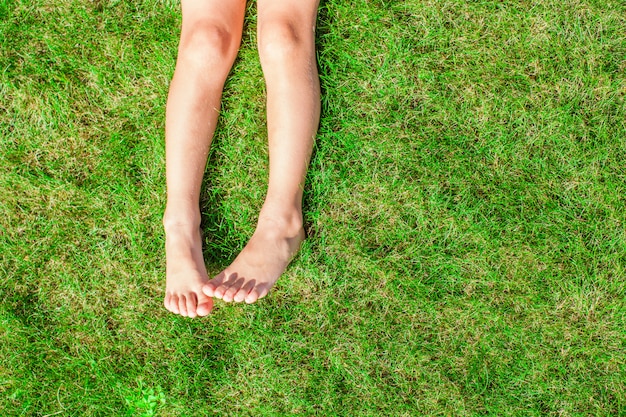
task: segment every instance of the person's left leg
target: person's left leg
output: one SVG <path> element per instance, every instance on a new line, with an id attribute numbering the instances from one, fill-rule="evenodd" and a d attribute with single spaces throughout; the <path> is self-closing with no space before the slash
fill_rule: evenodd
<path id="1" fill-rule="evenodd" d="M 269 185 L 266 199 L 260 214 L 256 230 L 249 242 L 233 263 L 204 286 L 202 291 L 208 296 L 230 301 L 251 303 L 266 295 L 283 272 L 304 239 L 302 208 L 303 187 L 320 115 L 320 89 L 315 54 L 315 26 L 318 4 L 318 0 L 258 0 L 258 48 L 267 88 L 267 109 L 270 164 Z"/>

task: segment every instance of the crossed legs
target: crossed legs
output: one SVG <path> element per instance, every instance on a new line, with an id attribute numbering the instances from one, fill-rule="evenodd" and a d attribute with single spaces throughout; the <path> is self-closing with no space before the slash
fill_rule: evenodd
<path id="1" fill-rule="evenodd" d="M 208 278 L 202 255 L 200 231 L 199 194 L 209 148 L 216 122 L 223 84 L 234 60 L 240 42 L 245 0 L 183 0 L 183 26 L 176 71 L 171 85 L 167 108 L 166 133 L 167 206 L 164 218 L 167 270 L 165 305 L 168 310 L 188 317 L 203 316 L 209 313 L 212 307 L 211 297 L 232 301 L 251 303 L 266 295 L 284 270 L 304 239 L 302 223 L 302 190 L 319 118 L 320 107 L 318 78 L 315 58 L 314 31 L 318 0 L 258 0 L 258 31 L 259 53 L 267 87 L 267 107 L 270 165 L 269 187 L 255 232 L 246 246 L 232 264 L 212 279 Z"/>

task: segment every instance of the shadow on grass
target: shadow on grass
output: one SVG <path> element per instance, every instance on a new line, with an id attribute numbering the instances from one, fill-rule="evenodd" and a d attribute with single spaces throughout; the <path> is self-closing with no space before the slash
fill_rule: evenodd
<path id="1" fill-rule="evenodd" d="M 320 118 L 317 135 L 313 148 L 309 166 L 309 170 L 304 187 L 303 200 L 303 207 L 304 227 L 309 245 L 315 242 L 315 238 L 319 232 L 312 220 L 312 214 L 319 212 L 320 200 L 316 198 L 316 194 L 313 189 L 312 183 L 315 181 L 316 175 L 320 167 L 318 159 L 318 151 L 322 144 L 323 136 L 322 134 L 325 116 L 329 113 L 325 105 L 326 90 L 327 86 L 324 83 L 324 68 L 320 63 L 320 57 L 325 44 L 324 40 L 329 31 L 329 15 L 325 0 L 320 0 L 316 28 L 316 48 L 318 72 L 320 81 L 321 105 Z"/>

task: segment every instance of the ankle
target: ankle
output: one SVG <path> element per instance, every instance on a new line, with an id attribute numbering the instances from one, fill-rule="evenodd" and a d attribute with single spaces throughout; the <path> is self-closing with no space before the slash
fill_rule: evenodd
<path id="1" fill-rule="evenodd" d="M 165 232 L 179 230 L 198 230 L 200 226 L 201 218 L 199 210 L 185 209 L 175 209 L 167 208 L 163 217 L 163 224 Z"/>
<path id="2" fill-rule="evenodd" d="M 300 209 L 283 207 L 277 208 L 272 208 L 265 205 L 261 211 L 258 222 L 258 228 L 268 227 L 273 230 L 279 233 L 295 236 L 299 235 L 303 227 L 303 222 L 302 213 Z"/>

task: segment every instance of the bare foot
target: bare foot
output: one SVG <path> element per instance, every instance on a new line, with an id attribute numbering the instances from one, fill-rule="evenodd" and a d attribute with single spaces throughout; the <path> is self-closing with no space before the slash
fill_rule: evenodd
<path id="1" fill-rule="evenodd" d="M 249 242 L 231 265 L 207 283 L 202 290 L 206 296 L 219 298 L 227 302 L 241 302 L 252 303 L 266 295 L 284 271 L 304 239 L 304 232 L 301 221 L 289 222 L 282 219 L 267 217 L 261 217 L 256 230 Z"/>
<path id="2" fill-rule="evenodd" d="M 208 315 L 212 308 L 214 302 L 201 291 L 203 285 L 207 283 L 208 278 L 202 252 L 202 241 L 199 227 L 181 224 L 171 224 L 166 225 L 166 292 L 164 304 L 167 309 L 176 314 L 189 317 L 204 316 Z"/>

